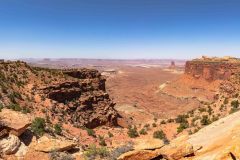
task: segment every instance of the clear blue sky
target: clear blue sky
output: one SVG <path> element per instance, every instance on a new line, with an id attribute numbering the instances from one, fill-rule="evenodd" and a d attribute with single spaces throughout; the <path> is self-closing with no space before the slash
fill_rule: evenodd
<path id="1" fill-rule="evenodd" d="M 43 57 L 56 58 L 74 57 L 81 58 L 184 58 L 194 58 L 202 55 L 217 56 L 229 55 L 240 57 L 240 0 L 0 0 L 0 58 L 43 58 Z"/>

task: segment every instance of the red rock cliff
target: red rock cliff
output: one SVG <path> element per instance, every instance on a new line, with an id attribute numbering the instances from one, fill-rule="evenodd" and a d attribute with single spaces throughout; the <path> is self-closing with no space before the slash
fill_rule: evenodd
<path id="1" fill-rule="evenodd" d="M 187 61 L 186 63 L 185 70 L 185 74 L 190 75 L 196 78 L 202 78 L 209 81 L 220 80 L 224 80 L 229 79 L 231 75 L 235 74 L 240 72 L 240 60 L 238 59 L 212 59 L 208 58 L 210 59 L 198 59 L 191 61 Z"/>

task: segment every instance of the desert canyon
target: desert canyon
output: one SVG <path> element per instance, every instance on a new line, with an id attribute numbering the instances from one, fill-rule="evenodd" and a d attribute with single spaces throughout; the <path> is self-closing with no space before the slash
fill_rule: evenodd
<path id="1" fill-rule="evenodd" d="M 240 110 L 240 59 L 232 57 L 204 57 L 191 60 L 98 60 L 45 59 L 39 60 L 24 59 L 20 61 L 11 61 L 1 60 L 0 65 L 0 159 L 13 160 L 91 160 L 97 159 L 114 160 L 215 160 L 233 160 L 240 159 Z"/>

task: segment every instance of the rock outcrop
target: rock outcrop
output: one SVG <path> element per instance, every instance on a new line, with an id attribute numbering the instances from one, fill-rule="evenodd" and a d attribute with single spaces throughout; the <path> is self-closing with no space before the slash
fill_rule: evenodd
<path id="1" fill-rule="evenodd" d="M 62 70 L 45 68 L 31 67 L 25 63 L 20 61 L 14 62 L 8 61 L 0 63 L 0 104 L 4 104 L 4 108 L 9 108 L 24 112 L 28 112 L 32 111 L 33 113 L 38 112 L 37 114 L 42 111 L 41 116 L 48 117 L 48 120 L 52 121 L 56 120 L 79 127 L 84 126 L 90 128 L 94 128 L 103 125 L 113 126 L 117 124 L 118 113 L 114 108 L 114 104 L 105 90 L 105 78 L 101 76 L 100 72 L 94 69 L 66 69 Z M 10 132 L 15 131 L 17 136 L 21 134 L 21 129 L 24 129 L 30 124 L 23 121 L 17 121 L 13 120 L 12 122 L 7 122 L 8 126 L 5 126 L 12 130 Z"/>
<path id="2" fill-rule="evenodd" d="M 59 103 L 63 103 L 66 105 L 62 108 L 57 106 L 52 108 L 51 113 L 53 115 L 57 115 L 64 112 L 65 114 L 65 120 L 76 126 L 85 126 L 89 128 L 94 128 L 98 126 L 106 124 L 107 125 L 117 125 L 117 120 L 118 116 L 117 112 L 113 108 L 115 104 L 111 100 L 106 92 L 105 87 L 105 80 L 101 76 L 96 70 L 89 70 L 86 69 L 82 70 L 68 70 L 70 71 L 65 70 L 63 73 L 75 78 L 75 80 L 56 84 L 46 87 L 42 89 L 44 94 L 48 96 L 46 97 Z"/>
<path id="3" fill-rule="evenodd" d="M 204 57 L 206 58 L 191 60 L 193 61 L 187 61 L 186 63 L 185 70 L 185 74 L 190 75 L 196 78 L 202 78 L 209 81 L 220 80 L 225 80 L 229 79 L 231 75 L 235 74 L 240 72 L 240 60 L 239 60 L 235 58 L 208 58 Z"/>
<path id="4" fill-rule="evenodd" d="M 51 139 L 46 137 L 41 137 L 38 141 L 38 142 L 35 146 L 34 148 L 36 151 L 45 152 L 47 153 L 55 151 L 56 152 L 67 151 L 74 148 L 77 145 L 71 141 L 55 139 Z"/>
<path id="5" fill-rule="evenodd" d="M 16 136 L 20 136 L 26 129 L 31 124 L 31 120 L 30 116 L 29 116 L 25 114 L 8 109 L 2 109 L 2 111 L 0 113 L 1 121 L 2 125 L 2 129 L 1 133 L 6 133 L 6 131 L 10 133 L 8 134 L 12 134 Z"/>
<path id="6" fill-rule="evenodd" d="M 18 137 L 14 135 L 10 135 L 10 136 L 3 138 L 0 140 L 0 150 L 4 153 L 2 154 L 6 154 L 7 155 L 16 153 L 21 144 L 21 143 Z"/>

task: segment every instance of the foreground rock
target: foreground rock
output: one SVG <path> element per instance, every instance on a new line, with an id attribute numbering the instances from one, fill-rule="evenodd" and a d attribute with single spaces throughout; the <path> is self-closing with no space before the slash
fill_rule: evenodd
<path id="1" fill-rule="evenodd" d="M 0 149 L 3 153 L 4 154 L 8 155 L 13 154 L 17 152 L 19 147 L 20 147 L 21 143 L 18 137 L 14 135 L 9 135 L 9 136 L 4 138 L 0 140 Z"/>
<path id="2" fill-rule="evenodd" d="M 6 130 L 11 134 L 16 135 L 14 136 L 19 136 L 25 131 L 28 126 L 30 126 L 31 122 L 31 119 L 28 115 L 24 114 L 20 113 L 22 112 L 18 112 L 8 109 L 2 109 L 2 112 L 1 110 L 0 114 L 2 125 L 5 129 Z"/>
<path id="3" fill-rule="evenodd" d="M 71 150 L 72 149 L 77 146 L 76 145 L 76 144 L 70 141 L 64 140 L 55 139 L 51 139 L 47 137 L 44 136 L 39 139 L 37 144 L 36 144 L 34 148 L 36 151 L 45 152 L 50 153 L 48 152 L 58 151 L 58 152 Z"/>
<path id="4" fill-rule="evenodd" d="M 157 152 L 149 150 L 133 150 L 135 151 L 131 151 L 123 154 L 117 159 L 120 160 L 150 160 L 159 156 Z M 161 158 L 161 155 L 160 156 Z"/>
<path id="5" fill-rule="evenodd" d="M 202 129 L 198 132 L 190 137 L 188 141 L 190 143 L 195 147 L 197 146 L 201 146 L 201 150 L 198 151 L 194 157 L 194 159 L 199 160 L 210 159 L 217 160 L 232 159 L 230 158 L 235 157 L 235 159 L 240 159 L 239 151 L 240 145 L 240 119 L 239 121 L 240 112 L 236 112 L 236 113 L 230 115 L 217 121 Z"/>
<path id="6" fill-rule="evenodd" d="M 159 139 L 154 139 L 150 138 L 152 139 L 140 139 L 135 141 L 134 150 L 153 150 L 158 149 L 164 146 L 165 145 L 163 141 Z"/>
<path id="7" fill-rule="evenodd" d="M 193 147 L 188 141 L 187 143 L 188 136 L 182 136 L 174 140 L 169 144 L 165 146 L 161 140 L 152 140 L 146 141 L 145 140 L 146 144 L 144 147 L 144 142 L 138 143 L 142 145 L 136 145 L 134 151 L 131 151 L 123 154 L 117 159 L 122 160 L 150 160 L 156 158 L 164 158 L 168 160 L 177 160 L 182 159 L 186 157 L 194 155 L 194 153 L 196 150 L 195 151 Z M 153 144 L 150 143 L 153 142 Z"/>

